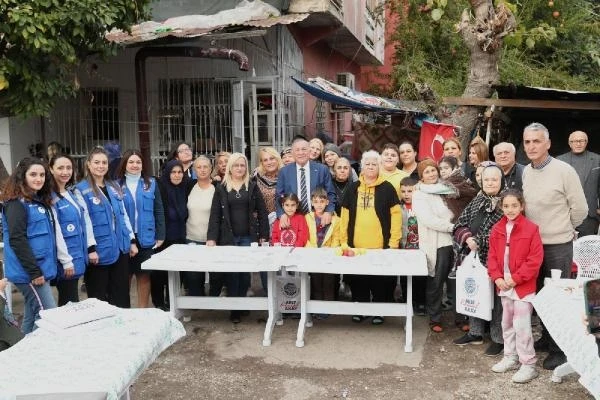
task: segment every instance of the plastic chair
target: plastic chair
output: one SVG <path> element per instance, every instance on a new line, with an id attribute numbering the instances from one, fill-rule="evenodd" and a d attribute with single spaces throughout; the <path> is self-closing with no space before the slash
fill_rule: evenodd
<path id="1" fill-rule="evenodd" d="M 577 239 L 574 243 L 573 261 L 578 266 L 577 279 L 600 279 L 600 236 L 596 235 L 591 235 Z M 562 383 L 562 378 L 575 372 L 568 362 L 556 367 L 550 380 L 556 383 Z"/>
<path id="2" fill-rule="evenodd" d="M 573 259 L 578 268 L 577 279 L 596 279 L 600 278 L 600 236 L 596 235 L 590 235 L 578 239 L 573 243 L 574 248 Z"/>

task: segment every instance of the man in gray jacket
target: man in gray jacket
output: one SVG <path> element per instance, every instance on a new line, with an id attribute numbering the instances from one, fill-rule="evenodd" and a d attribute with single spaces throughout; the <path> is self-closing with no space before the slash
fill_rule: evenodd
<path id="1" fill-rule="evenodd" d="M 571 151 L 557 157 L 558 159 L 567 163 L 573 167 L 576 171 L 583 187 L 588 207 L 588 214 L 585 220 L 576 228 L 580 237 L 584 236 L 597 234 L 600 221 L 600 208 L 599 204 L 600 194 L 600 155 L 587 150 L 588 138 L 587 133 L 580 131 L 575 131 L 569 135 L 569 145 Z"/>

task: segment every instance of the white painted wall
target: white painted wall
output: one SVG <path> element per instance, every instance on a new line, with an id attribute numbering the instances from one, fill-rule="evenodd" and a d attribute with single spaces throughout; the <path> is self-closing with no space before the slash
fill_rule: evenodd
<path id="1" fill-rule="evenodd" d="M 12 116 L 9 120 L 10 143 L 11 163 L 11 167 L 15 166 L 21 159 L 30 155 L 29 150 L 29 146 L 33 144 L 41 141 L 40 118 L 32 118 L 25 120 L 20 119 Z M 5 165 L 10 171 L 9 165 L 5 163 Z"/>
<path id="2" fill-rule="evenodd" d="M 0 156 L 9 174 L 12 172 L 12 160 L 10 143 L 10 139 L 9 118 L 0 118 Z"/>

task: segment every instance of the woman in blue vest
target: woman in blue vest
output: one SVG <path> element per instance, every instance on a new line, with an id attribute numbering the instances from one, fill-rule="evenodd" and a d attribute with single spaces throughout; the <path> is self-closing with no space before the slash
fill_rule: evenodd
<path id="1" fill-rule="evenodd" d="M 106 177 L 108 170 L 108 157 L 106 151 L 100 147 L 96 147 L 89 153 L 85 165 L 85 178 L 80 182 L 76 186 L 80 191 L 86 203 L 90 217 L 96 242 L 96 250 L 98 254 L 98 263 L 89 265 L 84 276 L 88 296 L 97 298 L 119 307 L 130 308 L 128 260 L 138 253 L 134 235 L 125 209 L 120 188 L 117 184 Z"/>
<path id="2" fill-rule="evenodd" d="M 56 277 L 57 271 L 56 259 L 60 260 L 63 270 L 74 270 L 72 259 L 66 250 L 66 245 L 60 231 L 54 228 L 56 217 L 52 210 L 52 201 L 49 175 L 45 166 L 40 159 L 27 157 L 20 161 L 8 181 L 2 193 L 3 209 L 4 256 L 5 276 L 22 292 L 24 299 L 24 316 L 21 329 L 26 335 L 35 329 L 34 322 L 39 318 L 39 311 L 57 307 L 48 282 Z"/>
<path id="3" fill-rule="evenodd" d="M 154 250 L 163 244 L 165 237 L 165 227 L 164 210 L 159 189 L 155 179 L 150 176 L 147 165 L 142 162 L 142 153 L 137 150 L 127 150 L 123 155 L 121 163 L 117 171 L 117 179 L 123 193 L 123 199 L 129 220 L 136 238 L 136 244 L 139 250 L 138 254 L 130 259 L 129 266 L 130 281 L 135 273 L 137 285 L 138 307 L 145 308 L 149 307 L 150 287 L 150 271 L 141 270 L 141 264 L 152 256 Z"/>
<path id="4" fill-rule="evenodd" d="M 58 290 L 58 305 L 61 306 L 69 302 L 79 302 L 78 287 L 79 278 L 84 274 L 88 262 L 95 265 L 98 261 L 98 255 L 96 251 L 96 244 L 86 204 L 80 192 L 74 186 L 74 161 L 69 155 L 59 154 L 51 158 L 49 162 L 49 168 L 52 175 L 52 201 L 57 217 L 57 222 L 66 243 L 69 254 L 73 259 L 74 269 L 63 269 L 59 264 L 56 279 L 56 286 Z"/>

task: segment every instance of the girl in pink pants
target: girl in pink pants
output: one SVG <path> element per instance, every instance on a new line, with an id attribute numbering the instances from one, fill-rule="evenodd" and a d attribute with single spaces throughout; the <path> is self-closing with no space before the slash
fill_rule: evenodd
<path id="1" fill-rule="evenodd" d="M 543 249 L 538 227 L 523 215 L 525 205 L 521 192 L 514 190 L 507 190 L 502 194 L 501 205 L 504 216 L 492 229 L 489 240 L 488 273 L 495 284 L 502 301 L 503 311 L 502 324 L 504 344 L 504 358 L 492 367 L 493 372 L 502 373 L 519 368 L 512 378 L 514 383 L 526 383 L 537 377 L 538 373 L 535 368 L 536 360 L 531 325 L 532 301 L 536 291 L 536 281 L 543 258 Z"/>

